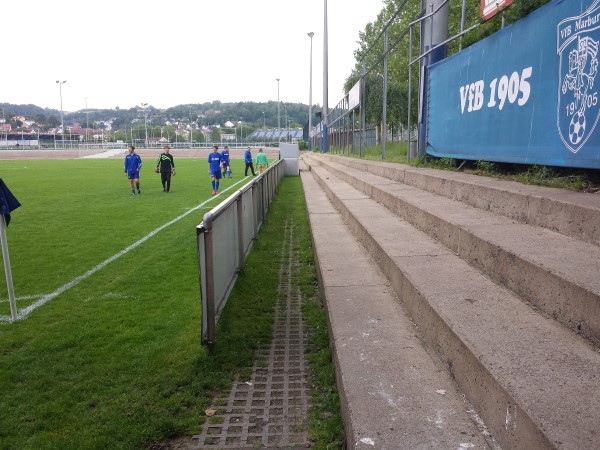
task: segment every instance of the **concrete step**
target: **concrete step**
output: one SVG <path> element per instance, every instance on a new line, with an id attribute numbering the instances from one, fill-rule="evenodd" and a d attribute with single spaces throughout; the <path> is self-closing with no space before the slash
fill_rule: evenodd
<path id="1" fill-rule="evenodd" d="M 421 168 L 398 164 L 312 153 L 314 158 L 336 161 L 349 167 L 408 185 L 488 211 L 514 219 L 521 222 L 549 229 L 584 242 L 600 245 L 600 194 L 579 193 L 561 189 L 524 185 L 520 183 L 492 178 L 440 170 Z"/>
<path id="2" fill-rule="evenodd" d="M 498 448 L 471 407 L 458 392 L 454 382 L 434 354 L 426 349 L 420 339 L 418 329 L 410 320 L 387 280 L 347 228 L 342 219 L 309 173 L 301 172 L 320 277 L 320 286 L 327 311 L 346 434 L 348 449 L 477 449 Z"/>
<path id="3" fill-rule="evenodd" d="M 594 347 L 550 318 L 537 311 L 508 289 L 497 284 L 430 236 L 404 221 L 385 207 L 323 168 L 312 165 L 311 171 L 348 226 L 390 281 L 396 293 L 427 342 L 435 351 L 461 390 L 472 403 L 492 434 L 505 449 L 585 449 L 598 448 L 600 443 L 600 419 L 597 414 L 600 407 L 600 355 Z M 367 267 L 363 264 L 352 265 L 346 257 L 332 257 L 324 271 L 345 273 L 356 278 L 356 284 L 360 286 L 360 275 Z M 329 224 L 326 228 L 324 240 L 345 232 L 344 225 Z M 332 334 L 337 347 L 351 338 L 340 340 L 334 329 Z M 397 341 L 397 357 L 403 353 L 401 341 Z M 360 339 L 358 330 L 354 330 L 353 339 Z"/>
<path id="4" fill-rule="evenodd" d="M 504 216 L 487 211 L 382 177 L 361 171 L 339 163 L 340 158 L 334 159 L 319 157 L 319 164 L 333 174 L 385 206 L 391 211 L 437 240 L 470 264 L 531 303 L 573 331 L 588 339 L 595 345 L 600 346 L 600 247 L 583 242 L 546 229 L 522 223 Z M 308 161 L 315 161 L 311 154 Z"/>

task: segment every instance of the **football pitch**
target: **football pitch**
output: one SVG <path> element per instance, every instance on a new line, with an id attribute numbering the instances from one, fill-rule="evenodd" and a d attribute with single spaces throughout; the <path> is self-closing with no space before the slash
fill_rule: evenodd
<path id="1" fill-rule="evenodd" d="M 214 391 L 228 386 L 236 368 L 251 361 L 257 343 L 270 337 L 271 311 L 277 279 L 265 272 L 246 294 L 258 291 L 268 294 L 252 299 L 258 315 L 246 308 L 234 329 L 213 355 L 200 346 L 200 305 L 195 228 L 207 211 L 253 178 L 243 178 L 244 161 L 232 159 L 233 178 L 222 179 L 219 196 L 212 196 L 206 159 L 176 159 L 177 174 L 172 178 L 171 193 L 163 193 L 159 175 L 153 172 L 155 160 L 145 159 L 141 177 L 141 195 L 132 196 L 123 169 L 123 159 L 119 159 L 23 160 L 0 161 L 0 175 L 22 206 L 14 211 L 7 232 L 15 295 L 19 313 L 17 322 L 11 323 L 7 290 L 4 276 L 0 285 L 0 448 L 140 448 L 165 438 L 196 432 Z M 224 326 L 231 326 L 228 314 L 223 315 Z M 243 290 L 237 296 L 247 302 Z"/>
<path id="2" fill-rule="evenodd" d="M 141 175 L 141 195 L 131 196 L 126 177 L 123 172 L 121 159 L 103 160 L 88 159 L 55 161 L 3 161 L 2 165 L 4 181 L 22 204 L 12 215 L 13 220 L 8 232 L 15 291 L 18 297 L 19 319 L 23 319 L 33 311 L 100 270 L 122 258 L 130 260 L 138 246 L 153 246 L 162 259 L 175 250 L 165 243 L 181 240 L 169 234 L 183 227 L 193 237 L 193 227 L 201 222 L 204 213 L 226 197 L 229 192 L 244 185 L 250 178 L 238 177 L 222 179 L 220 188 L 221 196 L 212 196 L 206 161 L 179 159 L 177 163 L 178 174 L 172 178 L 172 192 L 163 193 L 159 175 L 153 172 L 153 161 L 147 161 Z M 11 316 L 0 306 L 0 321 L 6 322 Z M 7 301 L 6 286 L 2 286 L 0 300 Z M 135 259 L 127 265 L 137 265 Z"/>

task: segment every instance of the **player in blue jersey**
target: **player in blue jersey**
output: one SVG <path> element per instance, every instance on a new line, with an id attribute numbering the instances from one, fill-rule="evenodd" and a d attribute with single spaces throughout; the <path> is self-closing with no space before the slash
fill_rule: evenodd
<path id="1" fill-rule="evenodd" d="M 229 149 L 227 145 L 226 145 L 221 153 L 222 157 L 222 177 L 225 178 L 226 173 L 230 179 L 231 178 L 230 159 Z"/>
<path id="2" fill-rule="evenodd" d="M 129 149 L 129 154 L 125 157 L 124 166 L 124 171 L 129 180 L 131 191 L 131 195 L 135 195 L 134 183 L 135 181 L 135 187 L 137 190 L 138 194 L 141 194 L 140 187 L 140 180 L 139 173 L 142 167 L 142 160 L 140 156 L 135 153 L 135 148 L 132 144 Z"/>
<path id="3" fill-rule="evenodd" d="M 250 146 L 248 146 L 246 151 L 245 152 L 244 156 L 245 168 L 245 176 L 249 175 L 248 174 L 248 170 L 250 167 L 253 176 L 257 176 L 256 175 L 254 171 L 253 160 Z"/>
<path id="4" fill-rule="evenodd" d="M 208 170 L 211 177 L 212 187 L 212 195 L 218 194 L 219 186 L 219 180 L 221 179 L 222 155 L 218 151 L 218 146 L 213 144 L 213 152 L 209 154 L 208 159 Z"/>

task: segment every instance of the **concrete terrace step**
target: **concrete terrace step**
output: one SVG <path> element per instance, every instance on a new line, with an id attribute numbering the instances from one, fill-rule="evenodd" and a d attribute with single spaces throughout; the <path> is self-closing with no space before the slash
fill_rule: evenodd
<path id="1" fill-rule="evenodd" d="M 343 221 L 309 173 L 301 172 L 320 274 L 320 286 L 325 297 L 331 335 L 334 342 L 334 355 L 347 438 L 347 448 L 352 449 L 478 449 L 493 448 L 493 440 L 489 445 L 484 435 L 468 414 L 469 406 L 458 393 L 454 382 L 446 372 L 426 350 L 417 336 L 418 331 L 395 296 L 387 280 L 379 271 L 366 252 L 351 235 Z M 357 197 L 365 197 L 357 192 Z"/>
<path id="2" fill-rule="evenodd" d="M 447 171 L 413 167 L 399 164 L 355 159 L 330 155 L 310 154 L 315 158 L 337 162 L 353 168 L 424 190 L 517 220 L 521 222 L 549 229 L 585 242 L 600 246 L 600 194 L 588 194 L 537 186 L 530 186 L 515 182 Z"/>
<path id="3" fill-rule="evenodd" d="M 549 230 L 521 223 L 501 215 L 496 214 L 410 186 L 340 164 L 339 159 L 319 158 L 319 163 L 330 172 L 387 207 L 391 211 L 436 239 L 462 258 L 497 282 L 507 287 L 575 332 L 580 334 L 596 345 L 600 345 L 600 247 L 571 238 Z M 311 154 L 308 161 L 315 161 Z M 473 195 L 478 194 L 473 187 Z"/>
<path id="4" fill-rule="evenodd" d="M 535 310 L 506 288 L 498 285 L 434 239 L 405 222 L 389 210 L 323 168 L 312 166 L 312 173 L 353 233 L 368 251 L 390 281 L 396 293 L 430 346 L 435 350 L 462 391 L 473 404 L 493 435 L 505 449 L 585 449 L 598 448 L 600 444 L 600 419 L 596 413 L 600 408 L 600 355 L 597 350 L 573 333 Z M 365 263 L 352 264 L 347 257 L 331 255 L 325 268 L 319 261 L 320 271 L 345 273 L 356 278 L 366 269 Z M 345 226 L 327 223 L 324 240 L 345 232 Z M 332 333 L 336 348 L 349 340 L 347 335 L 342 342 L 334 327 Z M 404 351 L 401 341 L 395 341 L 397 354 L 390 359 L 400 358 Z M 360 329 L 354 329 L 353 339 L 360 340 Z M 322 251 L 317 240 L 314 245 L 321 260 Z M 312 225 L 315 213 L 309 209 Z M 391 371 L 387 371 L 388 377 L 398 377 Z M 371 384 L 367 382 L 362 388 L 368 390 Z M 360 287 L 360 278 L 354 281 Z"/>

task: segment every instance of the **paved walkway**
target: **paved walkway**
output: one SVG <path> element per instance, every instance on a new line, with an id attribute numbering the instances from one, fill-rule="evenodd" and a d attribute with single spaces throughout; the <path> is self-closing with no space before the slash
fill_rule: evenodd
<path id="1" fill-rule="evenodd" d="M 258 351 L 250 381 L 236 381 L 228 396 L 214 400 L 216 413 L 207 419 L 200 434 L 194 437 L 201 449 L 310 448 L 306 427 L 307 410 L 310 404 L 310 393 L 306 382 L 308 365 L 305 356 L 305 350 L 310 336 L 304 326 L 301 309 L 302 300 L 299 287 L 299 264 L 294 253 L 294 224 L 287 224 L 286 235 L 281 253 L 278 293 L 274 322 L 273 340 L 270 347 Z"/>
<path id="2" fill-rule="evenodd" d="M 81 157 L 84 158 L 90 158 L 95 159 L 110 158 L 121 155 L 125 155 L 127 153 L 127 149 L 123 148 L 119 149 L 110 149 L 102 152 L 84 156 Z"/>

